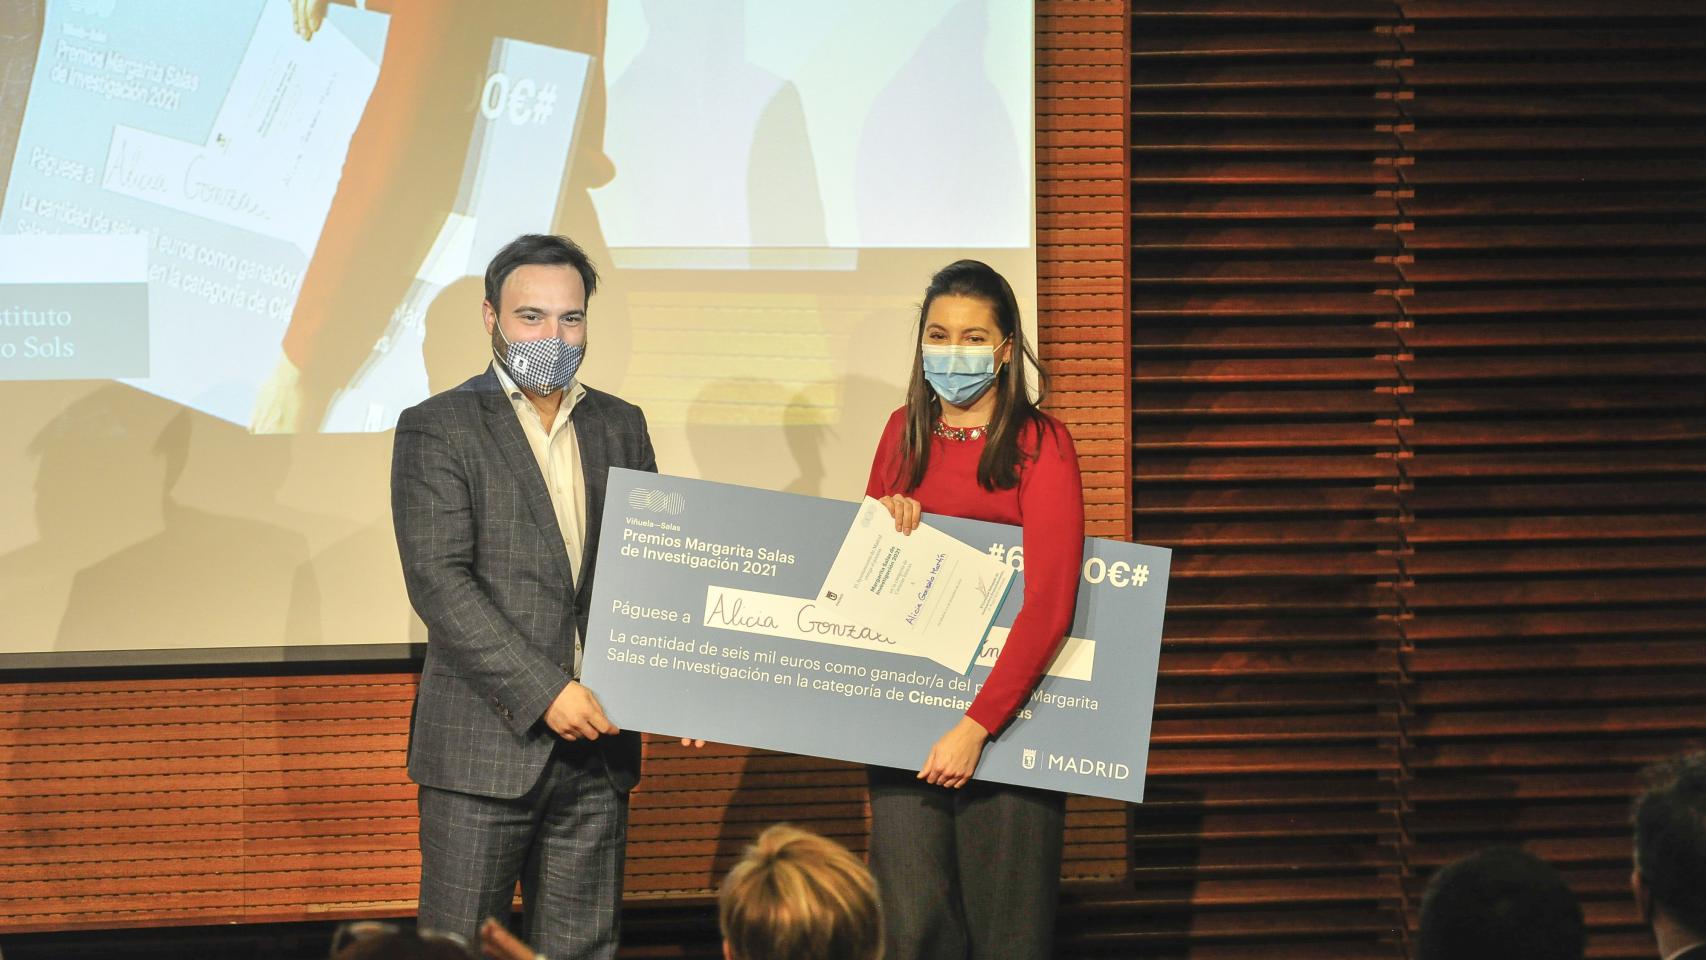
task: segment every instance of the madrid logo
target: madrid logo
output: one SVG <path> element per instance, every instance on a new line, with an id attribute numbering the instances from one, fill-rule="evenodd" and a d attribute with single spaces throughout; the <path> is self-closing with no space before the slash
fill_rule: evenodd
<path id="1" fill-rule="evenodd" d="M 1105 779 L 1118 780 L 1126 780 L 1132 774 L 1127 764 L 1094 759 L 1087 757 L 1063 756 L 1050 753 L 1046 764 L 1049 770 Z"/>

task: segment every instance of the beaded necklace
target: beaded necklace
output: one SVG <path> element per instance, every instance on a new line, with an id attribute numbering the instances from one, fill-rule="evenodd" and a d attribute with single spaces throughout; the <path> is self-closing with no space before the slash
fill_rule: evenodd
<path id="1" fill-rule="evenodd" d="M 956 441 L 969 441 L 983 438 L 988 432 L 987 425 L 968 427 L 954 427 L 946 424 L 944 420 L 939 417 L 936 421 L 933 430 L 934 435 L 946 439 Z"/>

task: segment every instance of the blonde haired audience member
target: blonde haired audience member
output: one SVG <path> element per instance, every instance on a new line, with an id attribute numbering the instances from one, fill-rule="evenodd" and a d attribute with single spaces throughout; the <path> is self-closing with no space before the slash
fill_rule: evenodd
<path id="1" fill-rule="evenodd" d="M 838 842 L 783 823 L 765 829 L 723 881 L 719 897 L 719 922 L 726 960 L 880 960 L 882 953 L 881 912 L 875 880 L 862 862 Z"/>
<path id="2" fill-rule="evenodd" d="M 876 884 L 867 867 L 840 843 L 785 823 L 765 829 L 724 879 L 719 894 L 719 922 L 725 960 L 882 960 L 882 920 Z M 484 955 L 490 960 L 545 960 L 495 919 L 487 919 L 480 930 Z"/>

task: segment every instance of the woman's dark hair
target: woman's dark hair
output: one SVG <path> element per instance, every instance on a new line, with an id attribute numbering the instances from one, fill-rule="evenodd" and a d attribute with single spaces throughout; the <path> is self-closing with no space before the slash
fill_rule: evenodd
<path id="1" fill-rule="evenodd" d="M 941 412 L 940 402 L 923 376 L 922 345 L 930 305 L 940 296 L 964 296 L 985 302 L 993 308 L 999 330 L 1012 346 L 1009 363 L 998 373 L 995 385 L 996 399 L 977 473 L 978 484 L 986 490 L 1009 489 L 1017 485 L 1019 468 L 1028 455 L 1021 444 L 1029 428 L 1042 429 L 1046 423 L 1037 404 L 1047 392 L 1047 379 L 1023 334 L 1017 300 L 1007 280 L 986 263 L 969 259 L 956 261 L 938 271 L 932 278 L 921 303 L 912 373 L 906 401 L 906 420 L 901 445 L 901 470 L 907 491 L 918 488 L 926 473 L 934 424 Z M 1037 402 L 1031 399 L 1027 367 L 1037 367 L 1040 382 Z"/>
<path id="2" fill-rule="evenodd" d="M 525 234 L 508 243 L 494 256 L 485 273 L 485 297 L 495 310 L 499 308 L 502 287 L 510 274 L 519 267 L 529 265 L 573 266 L 580 275 L 588 300 L 594 294 L 598 281 L 598 274 L 589 257 L 581 247 L 566 237 L 544 234 Z"/>

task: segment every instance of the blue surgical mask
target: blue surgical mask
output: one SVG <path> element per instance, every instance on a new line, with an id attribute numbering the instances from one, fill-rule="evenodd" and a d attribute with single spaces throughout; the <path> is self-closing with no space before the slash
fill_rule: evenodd
<path id="1" fill-rule="evenodd" d="M 567 344 L 557 336 L 511 342 L 504 336 L 500 325 L 496 329 L 504 347 L 500 353 L 493 347 L 498 359 L 515 383 L 539 395 L 548 395 L 566 387 L 573 382 L 584 353 L 584 344 Z"/>
<path id="2" fill-rule="evenodd" d="M 996 346 L 978 345 L 953 346 L 930 344 L 921 346 L 923 371 L 926 381 L 942 400 L 955 406 L 967 406 L 979 398 L 995 381 L 998 370 L 995 358 Z"/>

